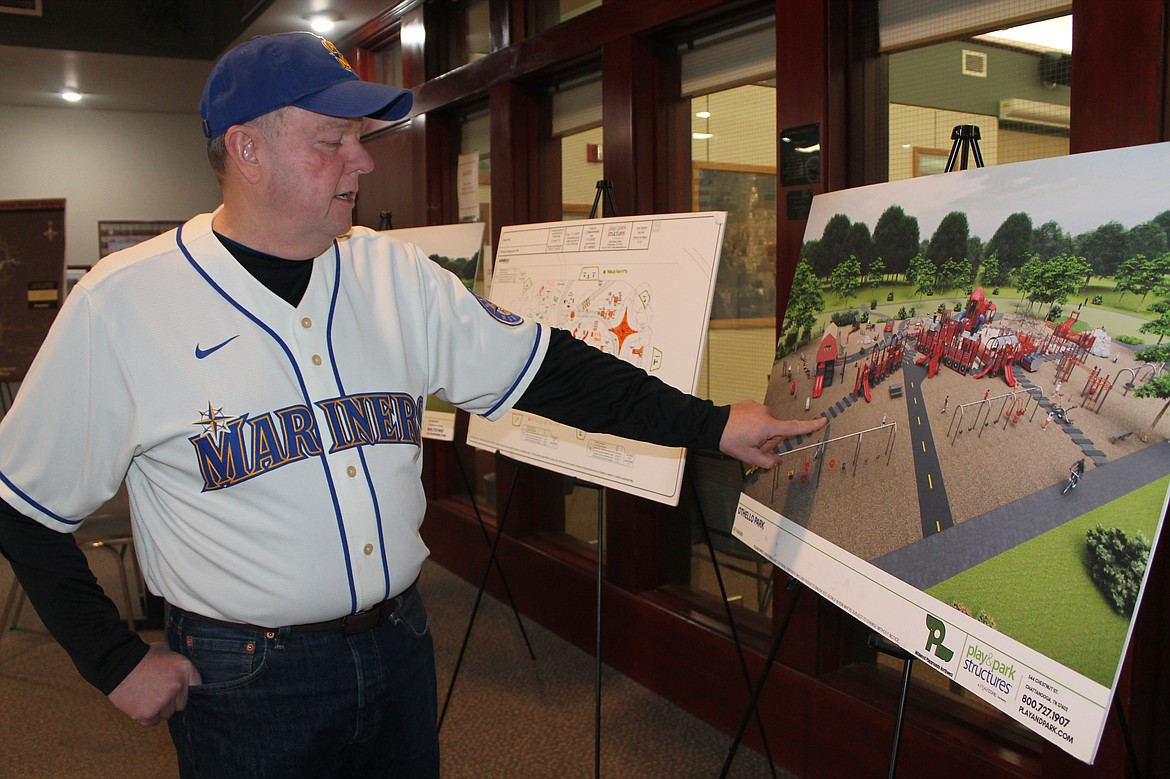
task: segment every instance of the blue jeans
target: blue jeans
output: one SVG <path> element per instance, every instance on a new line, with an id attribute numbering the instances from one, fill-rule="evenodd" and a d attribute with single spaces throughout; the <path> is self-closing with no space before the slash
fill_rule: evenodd
<path id="1" fill-rule="evenodd" d="M 386 777 L 396 779 L 436 779 L 439 775 L 435 665 L 428 616 L 416 590 L 380 626 L 349 637 L 336 633 L 294 633 L 284 627 L 273 631 L 224 625 L 171 609 L 166 632 L 171 649 L 188 657 L 199 670 L 203 683 L 189 688 L 188 706 L 168 722 L 183 779 L 245 779 L 316 777 Z"/>

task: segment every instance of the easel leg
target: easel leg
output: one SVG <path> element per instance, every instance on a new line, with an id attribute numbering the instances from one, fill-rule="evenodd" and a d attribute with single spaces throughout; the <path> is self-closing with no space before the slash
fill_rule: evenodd
<path id="1" fill-rule="evenodd" d="M 449 685 L 442 709 L 439 718 L 437 730 L 441 731 L 442 726 L 445 716 L 469 641 L 477 614 L 496 555 L 498 545 L 503 535 L 504 526 L 518 480 L 519 470 L 517 469 L 513 474 L 504 506 L 497 523 L 497 531 L 491 545 L 489 560 L 480 583 Z"/>
<path id="2" fill-rule="evenodd" d="M 692 478 L 691 485 L 699 515 L 698 519 L 703 531 L 704 538 L 718 585 L 726 616 L 733 640 L 746 686 L 749 692 L 753 687 L 733 613 L 731 609 L 726 588 L 711 537 L 711 533 L 702 509 L 702 505 Z M 776 779 L 775 768 L 762 718 L 757 709 L 754 713 L 771 775 Z"/>
<path id="3" fill-rule="evenodd" d="M 726 779 L 730 770 L 733 760 L 751 719 L 757 710 L 759 698 L 793 616 L 803 588 L 797 580 L 791 579 L 787 585 L 794 594 L 769 653 L 759 680 L 752 694 L 751 701 L 732 743 L 720 775 L 720 779 Z"/>
<path id="4" fill-rule="evenodd" d="M 869 642 L 870 646 L 885 654 L 903 661 L 903 673 L 898 705 L 895 721 L 895 727 L 888 770 L 888 779 L 895 779 L 900 746 L 900 741 L 904 720 L 906 702 L 912 673 L 913 655 L 885 641 L 875 634 L 871 634 Z"/>
<path id="5" fill-rule="evenodd" d="M 1122 733 L 1128 756 L 1130 769 L 1133 779 L 1141 779 L 1140 767 L 1137 761 L 1136 754 L 1122 705 L 1115 692 L 1113 696 L 1113 708 L 1118 720 L 1119 727 Z"/>
<path id="6" fill-rule="evenodd" d="M 533 648 L 521 618 L 509 585 L 497 557 L 493 556 L 490 562 L 495 567 L 506 596 L 531 659 L 536 660 Z M 492 544 L 492 539 L 478 506 L 474 489 L 463 465 L 457 447 L 453 447 L 456 463 L 485 541 L 490 548 Z"/>
<path id="7" fill-rule="evenodd" d="M 596 588 L 595 641 L 595 757 L 595 777 L 599 779 L 601 774 L 601 715 L 602 693 L 602 602 L 604 562 L 604 522 L 605 488 L 597 486 L 597 565 Z"/>

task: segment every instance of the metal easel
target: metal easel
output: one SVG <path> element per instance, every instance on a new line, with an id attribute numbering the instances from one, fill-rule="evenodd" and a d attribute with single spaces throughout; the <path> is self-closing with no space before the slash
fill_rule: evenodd
<path id="1" fill-rule="evenodd" d="M 595 692 L 594 776 L 600 778 L 601 732 L 602 646 L 602 609 L 604 542 L 604 511 L 606 490 L 604 486 L 573 479 L 573 485 L 597 490 L 597 559 L 595 655 L 596 659 Z M 496 457 L 512 464 L 514 469 L 504 504 L 497 521 L 496 533 L 490 544 L 489 558 L 480 584 L 439 719 L 437 728 L 441 729 L 489 575 L 493 566 L 498 569 L 497 552 L 514 494 L 522 463 L 496 452 Z M 589 218 L 596 218 L 600 212 L 603 217 L 606 203 L 612 215 L 617 216 L 610 180 L 598 180 L 595 198 Z M 474 492 L 456 453 L 457 460 L 474 507 L 475 503 Z M 485 535 L 488 531 L 480 519 Z M 530 643 L 529 652 L 535 660 Z"/>
<path id="2" fill-rule="evenodd" d="M 603 485 L 594 485 L 574 479 L 574 485 L 597 489 L 597 562 L 596 585 L 595 638 L 595 697 L 594 776 L 599 779 L 601 775 L 601 716 L 603 663 L 602 658 L 602 605 L 604 561 L 604 540 L 606 489 Z M 589 216 L 590 219 L 605 216 L 605 209 L 608 204 L 610 216 L 618 216 L 611 180 L 603 179 L 596 182 L 597 189 Z"/>
<path id="3" fill-rule="evenodd" d="M 441 731 L 444 720 L 470 639 L 472 631 L 493 566 L 498 573 L 531 659 L 535 661 L 535 654 L 509 587 L 497 557 L 497 551 L 511 504 L 519 474 L 520 463 L 505 457 L 497 452 L 496 457 L 507 461 L 516 466 L 508 490 L 503 508 L 498 517 L 496 531 L 494 537 L 490 534 L 479 510 L 475 493 L 457 450 L 453 448 L 458 469 L 465 485 L 482 532 L 490 548 L 488 561 L 482 576 L 441 710 L 436 730 Z"/>

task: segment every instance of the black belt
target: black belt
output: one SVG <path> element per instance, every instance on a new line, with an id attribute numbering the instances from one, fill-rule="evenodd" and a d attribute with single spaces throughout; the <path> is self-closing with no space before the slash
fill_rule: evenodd
<path id="1" fill-rule="evenodd" d="M 380 625 L 385 619 L 393 615 L 417 589 L 417 579 L 399 594 L 363 611 L 326 621 L 288 626 L 289 633 L 339 633 L 346 636 L 362 633 Z M 239 623 L 207 617 L 170 606 L 171 609 L 181 614 L 187 614 L 194 618 L 220 625 L 236 628 L 270 632 L 278 629 L 259 626 L 247 623 Z"/>

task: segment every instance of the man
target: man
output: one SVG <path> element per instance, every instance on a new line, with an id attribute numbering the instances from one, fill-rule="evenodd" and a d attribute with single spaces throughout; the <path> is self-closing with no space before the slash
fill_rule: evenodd
<path id="1" fill-rule="evenodd" d="M 716 447 L 755 466 L 772 467 L 778 440 L 815 431 L 826 421 L 779 421 L 750 400 L 721 408 L 671 389 L 636 368 L 480 300 L 413 247 L 351 223 L 359 177 L 373 166 L 360 140 L 363 117 L 394 120 L 410 112 L 410 92 L 360 81 L 331 43 L 306 32 L 256 38 L 228 52 L 210 75 L 201 104 L 211 163 L 222 188 L 223 206 L 157 238 L 103 260 L 80 282 L 63 307 L 0 433 L 0 544 L 42 618 L 86 678 L 126 714 L 146 725 L 168 720 L 183 777 L 354 776 L 438 777 L 434 664 L 425 610 L 414 584 L 427 551 L 418 534 L 425 507 L 420 479 L 422 399 L 433 392 L 474 413 L 497 418 L 516 406 L 581 427 L 669 444 Z M 149 587 L 168 601 L 167 641 L 148 646 L 121 622 L 66 533 L 113 494 L 124 479 L 129 489 L 138 555 Z"/>

